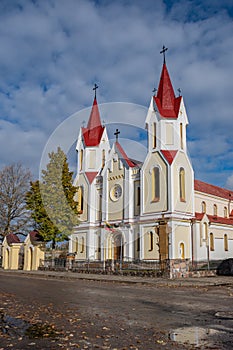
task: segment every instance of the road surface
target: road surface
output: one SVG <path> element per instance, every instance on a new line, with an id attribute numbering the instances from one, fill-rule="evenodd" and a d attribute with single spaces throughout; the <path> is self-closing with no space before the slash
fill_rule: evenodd
<path id="1" fill-rule="evenodd" d="M 233 278 L 232 284 L 224 285 L 198 285 L 194 283 L 190 285 L 166 284 L 149 284 L 137 283 L 124 283 L 100 281 L 57 279 L 0 273 L 0 349 L 118 349 L 194 349 L 196 345 L 201 349 L 233 349 Z"/>

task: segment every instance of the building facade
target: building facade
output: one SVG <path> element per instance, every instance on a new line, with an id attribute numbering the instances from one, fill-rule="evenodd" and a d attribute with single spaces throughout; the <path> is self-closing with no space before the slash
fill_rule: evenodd
<path id="1" fill-rule="evenodd" d="M 149 261 L 186 260 L 192 262 L 218 260 L 233 257 L 233 191 L 226 190 L 194 179 L 194 173 L 191 161 L 187 151 L 186 134 L 188 119 L 182 96 L 175 96 L 166 63 L 164 61 L 157 93 L 152 97 L 145 120 L 145 124 L 148 135 L 148 145 L 147 154 L 143 162 L 138 162 L 129 158 L 118 140 L 118 129 L 116 133 L 116 140 L 111 148 L 106 127 L 101 122 L 97 100 L 95 96 L 87 127 L 80 129 L 76 148 L 77 152 L 77 172 L 74 184 L 77 188 L 78 211 L 80 218 L 80 225 L 75 227 L 69 243 L 69 252 L 75 254 L 75 260 L 105 261 L 110 260 L 133 261 L 131 260 Z"/>
<path id="2" fill-rule="evenodd" d="M 17 235 L 17 234 L 10 233 L 6 235 L 3 241 L 2 248 L 2 257 L 3 255 L 2 265 L 3 269 L 10 270 L 15 270 L 19 269 L 28 270 L 38 270 L 40 263 L 44 260 L 45 256 L 45 243 L 43 239 L 40 235 L 38 231 L 34 230 L 29 233 L 22 243 Z"/>

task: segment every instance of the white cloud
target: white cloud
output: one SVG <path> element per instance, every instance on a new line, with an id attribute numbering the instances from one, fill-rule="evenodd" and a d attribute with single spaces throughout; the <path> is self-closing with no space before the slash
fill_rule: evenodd
<path id="1" fill-rule="evenodd" d="M 226 183 L 226 187 L 229 189 L 233 190 L 233 174 L 231 174 L 227 179 Z"/>
<path id="2" fill-rule="evenodd" d="M 45 1 L 1 0 L 0 5 L 0 33 L 1 37 L 0 58 L 1 79 L 0 84 L 0 117 L 5 120 L 1 124 L 1 146 L 8 140 L 12 140 L 10 147 L 1 148 L 0 154 L 1 164 L 21 159 L 24 163 L 38 164 L 42 149 L 41 145 L 56 127 L 70 115 L 83 108 L 92 104 L 93 93 L 92 88 L 94 82 L 99 83 L 98 102 L 130 102 L 148 106 L 152 89 L 158 84 L 163 59 L 159 53 L 163 44 L 168 46 L 167 63 L 175 90 L 181 88 L 187 109 L 190 123 L 188 131 L 191 146 L 190 150 L 197 177 L 223 186 L 228 175 L 232 157 L 230 155 L 233 144 L 232 137 L 232 114 L 233 68 L 232 64 L 233 54 L 232 33 L 233 29 L 231 1 L 159 1 L 123 1 L 111 2 L 104 0 L 96 2 L 87 0 Z M 143 117 L 132 113 L 126 122 L 144 127 Z M 114 111 L 109 110 L 107 116 L 103 111 L 103 117 L 109 122 L 116 122 Z M 223 178 L 218 177 L 220 163 Z M 124 116 L 120 115 L 118 121 L 123 121 Z"/>

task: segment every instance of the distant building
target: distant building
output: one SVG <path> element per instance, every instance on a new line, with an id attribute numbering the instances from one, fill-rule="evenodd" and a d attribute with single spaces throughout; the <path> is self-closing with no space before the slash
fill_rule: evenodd
<path id="1" fill-rule="evenodd" d="M 14 270 L 18 269 L 29 270 L 38 270 L 41 260 L 44 260 L 45 250 L 45 244 L 42 237 L 39 235 L 38 231 L 34 230 L 29 233 L 26 238 L 24 242 L 21 242 L 19 238 L 16 234 L 10 233 L 6 235 L 3 241 L 2 248 L 2 257 L 3 255 L 2 265 L 3 269 L 7 269 Z"/>
<path id="2" fill-rule="evenodd" d="M 87 127 L 80 129 L 76 148 L 78 156 L 77 173 L 74 183 L 77 188 L 78 209 L 80 217 L 80 225 L 75 227 L 69 243 L 69 253 L 75 253 L 75 260 L 91 260 L 95 261 L 114 260 L 168 261 L 185 260 L 195 263 L 201 261 L 220 260 L 233 256 L 233 191 L 226 190 L 194 179 L 194 173 L 190 158 L 187 152 L 186 135 L 186 129 L 188 122 L 183 96 L 176 97 L 173 88 L 165 61 L 164 61 L 157 93 L 152 97 L 145 120 L 148 137 L 148 146 L 146 158 L 142 163 L 129 158 L 118 140 L 118 132 L 116 132 L 116 141 L 110 148 L 107 129 L 101 122 L 96 96 L 95 96 Z"/>

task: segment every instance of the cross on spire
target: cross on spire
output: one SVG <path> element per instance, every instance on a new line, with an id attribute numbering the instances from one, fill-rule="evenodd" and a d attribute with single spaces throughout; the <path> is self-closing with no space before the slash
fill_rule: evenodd
<path id="1" fill-rule="evenodd" d="M 95 92 L 95 100 L 96 98 L 96 91 L 98 88 L 98 86 L 95 82 L 93 89 Z"/>
<path id="2" fill-rule="evenodd" d="M 164 44 L 163 47 L 161 51 L 160 50 L 160 54 L 163 54 L 164 61 L 164 65 L 166 62 L 165 57 L 165 53 L 168 49 L 169 48 L 165 48 Z"/>
<path id="3" fill-rule="evenodd" d="M 116 137 L 116 142 L 118 142 L 118 136 L 120 133 L 121 132 L 117 129 L 119 128 L 117 128 L 114 134 Z"/>

